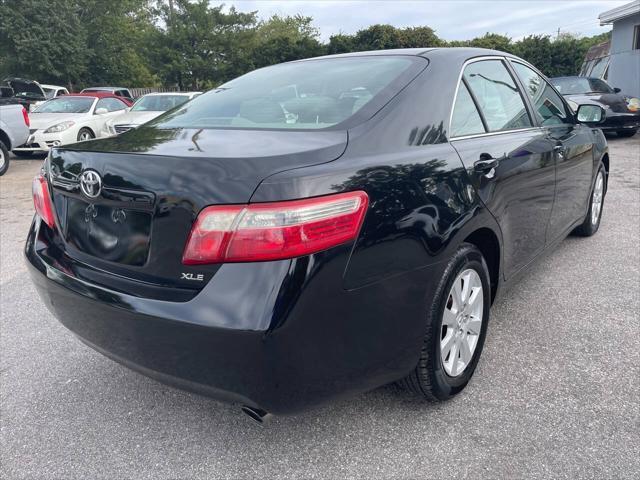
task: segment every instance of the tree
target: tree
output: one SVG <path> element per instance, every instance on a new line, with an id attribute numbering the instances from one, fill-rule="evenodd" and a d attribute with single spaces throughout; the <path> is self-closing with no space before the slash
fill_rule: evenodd
<path id="1" fill-rule="evenodd" d="M 357 32 L 354 37 L 354 51 L 360 51 L 389 49 L 402 48 L 403 40 L 400 31 L 391 25 L 385 25 L 377 24 Z"/>
<path id="2" fill-rule="evenodd" d="M 157 46 L 156 67 L 165 83 L 177 83 L 182 89 L 190 88 L 195 90 L 212 87 L 248 69 L 251 65 L 245 46 L 251 40 L 256 23 L 256 12 L 240 13 L 232 6 L 226 14 L 223 10 L 223 5 L 211 7 L 208 0 L 200 0 L 193 2 L 186 0 L 173 0 L 173 8 L 168 4 L 161 4 L 158 10 L 159 18 L 167 26 L 156 35 Z"/>
<path id="3" fill-rule="evenodd" d="M 519 56 L 536 67 L 548 76 L 553 76 L 552 74 L 554 67 L 552 61 L 552 43 L 549 36 L 543 35 L 531 35 L 515 43 L 513 53 Z"/>
<path id="4" fill-rule="evenodd" d="M 312 24 L 312 18 L 298 15 L 283 17 L 275 15 L 258 25 L 254 39 L 252 56 L 253 66 L 257 68 L 283 62 L 318 56 L 325 53 L 325 48 L 318 40 L 319 32 Z"/>
<path id="5" fill-rule="evenodd" d="M 79 0 L 83 6 L 81 19 L 91 33 L 87 39 L 87 48 L 91 54 L 88 60 L 86 84 L 114 84 L 132 86 L 151 86 L 159 82 L 152 72 L 148 52 L 150 45 L 149 40 L 155 29 L 151 9 L 150 0 L 119 0 L 115 2 L 107 2 L 100 0 Z"/>
<path id="6" fill-rule="evenodd" d="M 421 27 L 410 27 L 400 30 L 400 35 L 402 48 L 427 48 L 444 46 L 445 42 L 438 37 L 432 28 L 425 26 Z"/>
<path id="7" fill-rule="evenodd" d="M 2 53 L 0 71 L 5 75 L 12 75 L 36 78 L 42 82 L 65 84 L 71 86 L 82 81 L 87 71 L 87 60 L 90 54 L 86 47 L 87 31 L 80 19 L 80 10 L 77 3 L 65 0 L 0 0 L 0 44 Z"/>
<path id="8" fill-rule="evenodd" d="M 512 53 L 514 48 L 510 38 L 503 35 L 494 34 L 487 32 L 484 36 L 475 38 L 467 44 L 472 47 L 483 48 L 498 50 L 503 52 Z"/>
<path id="9" fill-rule="evenodd" d="M 349 52 L 354 51 L 355 46 L 353 36 L 340 33 L 341 34 L 333 35 L 331 36 L 327 45 L 327 53 L 330 54 L 348 53 Z"/>

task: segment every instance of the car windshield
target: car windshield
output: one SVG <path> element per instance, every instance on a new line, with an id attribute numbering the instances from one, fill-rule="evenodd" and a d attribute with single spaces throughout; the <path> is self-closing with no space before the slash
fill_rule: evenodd
<path id="1" fill-rule="evenodd" d="M 135 103 L 131 109 L 131 111 L 161 111 L 163 112 L 186 103 L 189 98 L 185 95 L 148 95 L 141 98 Z"/>
<path id="2" fill-rule="evenodd" d="M 53 98 L 56 91 L 55 89 L 48 88 L 42 87 L 43 90 L 47 99 L 49 99 Z"/>
<path id="3" fill-rule="evenodd" d="M 330 127 L 347 119 L 353 115 L 387 87 L 413 64 L 414 59 L 406 56 L 387 57 L 383 56 L 338 58 L 288 63 L 256 70 L 229 82 L 217 89 L 197 97 L 183 107 L 163 115 L 150 123 L 160 128 L 213 128 L 218 127 L 264 129 L 318 129 Z"/>
<path id="4" fill-rule="evenodd" d="M 614 93 L 613 89 L 604 81 L 596 78 L 572 77 L 567 77 L 565 78 L 557 78 L 551 79 L 554 85 L 560 93 L 564 95 L 575 94 L 598 93 Z"/>
<path id="5" fill-rule="evenodd" d="M 55 99 L 47 101 L 35 109 L 33 113 L 88 113 L 95 99 L 92 97 L 60 97 Z"/>

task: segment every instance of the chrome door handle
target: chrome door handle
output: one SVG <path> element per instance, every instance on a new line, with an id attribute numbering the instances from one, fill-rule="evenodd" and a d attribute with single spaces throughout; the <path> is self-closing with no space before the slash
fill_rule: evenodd
<path id="1" fill-rule="evenodd" d="M 494 177 L 495 173 L 495 168 L 499 165 L 500 159 L 495 158 L 490 155 L 486 153 L 480 154 L 480 159 L 474 163 L 474 171 L 480 174 L 483 174 L 486 178 L 490 179 Z"/>

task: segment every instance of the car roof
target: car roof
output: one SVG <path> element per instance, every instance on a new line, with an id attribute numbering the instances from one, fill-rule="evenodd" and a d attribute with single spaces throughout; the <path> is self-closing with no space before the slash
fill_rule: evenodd
<path id="1" fill-rule="evenodd" d="M 187 96 L 199 93 L 203 93 L 201 92 L 150 92 L 150 93 L 143 95 L 143 97 L 152 96 L 173 96 L 178 95 L 183 96 Z"/>
<path id="2" fill-rule="evenodd" d="M 66 89 L 66 87 L 54 85 L 46 84 L 41 84 L 39 85 L 43 88 L 56 89 Z"/>
<path id="3" fill-rule="evenodd" d="M 61 96 L 66 97 L 83 97 L 104 98 L 115 98 L 121 100 L 121 97 L 117 96 L 112 93 L 108 92 L 82 92 L 80 93 L 75 93 L 63 95 Z"/>
<path id="4" fill-rule="evenodd" d="M 102 91 L 121 90 L 128 90 L 128 88 L 126 87 L 112 87 L 107 86 L 103 87 L 88 87 L 82 90 L 85 91 L 89 90 L 96 91 Z"/>
<path id="5" fill-rule="evenodd" d="M 504 56 L 514 58 L 519 58 L 506 52 L 489 49 L 470 47 L 435 47 L 433 48 L 412 48 L 394 49 L 353 52 L 329 55 L 296 61 L 310 61 L 318 59 L 366 56 L 402 55 L 407 56 L 418 56 L 422 57 L 434 55 L 442 56 L 461 57 L 466 57 L 471 58 L 481 56 Z"/>

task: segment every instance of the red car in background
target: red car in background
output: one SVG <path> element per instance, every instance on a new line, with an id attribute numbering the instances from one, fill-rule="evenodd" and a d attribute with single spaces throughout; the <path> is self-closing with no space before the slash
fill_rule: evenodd
<path id="1" fill-rule="evenodd" d="M 91 87 L 83 89 L 80 93 L 89 93 L 93 94 L 100 93 L 108 93 L 116 96 L 128 102 L 130 107 L 134 102 L 134 98 L 129 89 L 122 87 L 110 87 Z"/>

